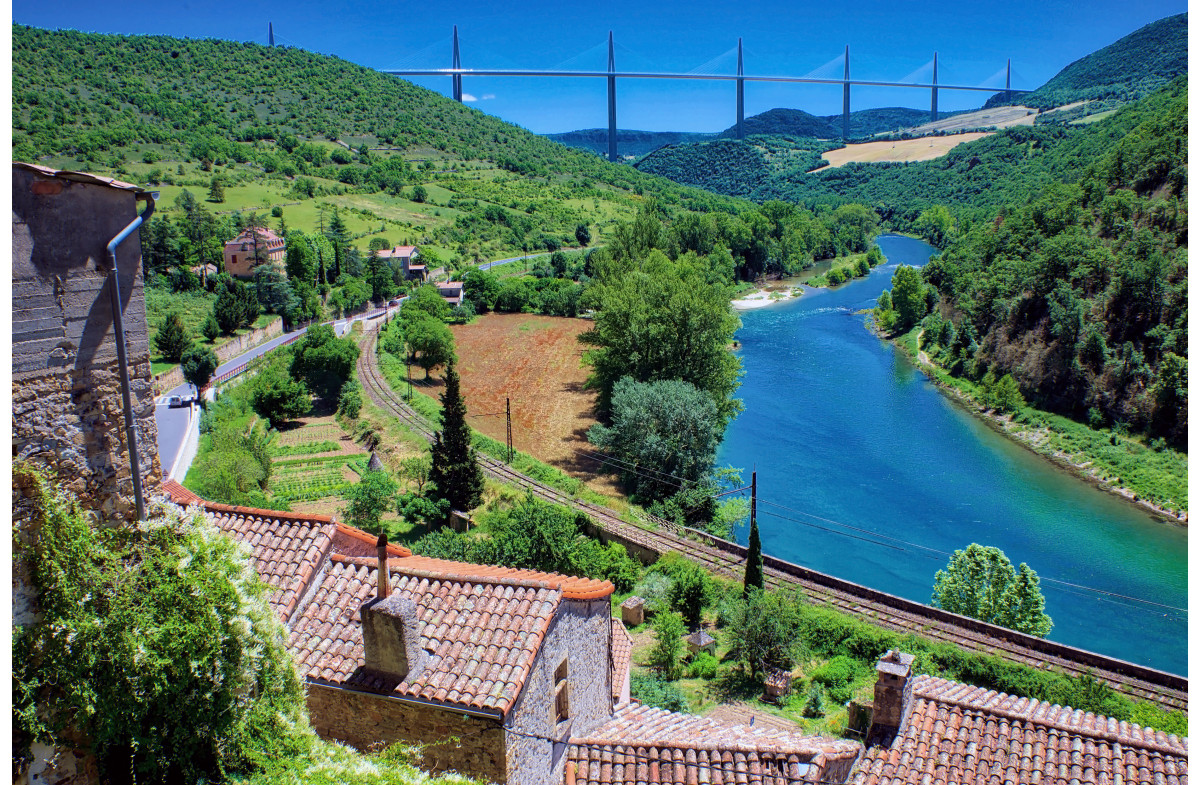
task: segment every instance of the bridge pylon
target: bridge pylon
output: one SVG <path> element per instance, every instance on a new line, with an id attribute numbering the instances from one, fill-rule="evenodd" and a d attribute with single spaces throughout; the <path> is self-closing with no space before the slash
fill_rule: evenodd
<path id="1" fill-rule="evenodd" d="M 738 78 L 736 84 L 736 137 L 740 140 L 745 138 L 744 117 L 744 79 L 742 37 L 738 38 L 737 74 Z"/>
<path id="2" fill-rule="evenodd" d="M 452 69 L 461 69 L 459 43 L 457 25 L 454 24 L 452 38 Z M 452 91 L 454 100 L 463 103 L 463 98 L 462 77 L 461 73 L 454 73 L 452 76 Z"/>
<path id="3" fill-rule="evenodd" d="M 612 31 L 609 31 L 608 44 L 608 74 L 607 80 L 608 92 L 608 160 L 614 162 L 619 160 L 617 148 L 616 92 L 615 62 L 613 36 Z"/>
<path id="4" fill-rule="evenodd" d="M 843 98 L 843 131 L 842 136 L 844 140 L 849 138 L 850 110 L 850 70 L 849 47 L 847 44 L 845 48 L 844 63 Z"/>
<path id="5" fill-rule="evenodd" d="M 938 55 L 935 51 L 933 61 L 932 83 L 931 106 L 931 122 L 936 122 L 938 119 Z"/>

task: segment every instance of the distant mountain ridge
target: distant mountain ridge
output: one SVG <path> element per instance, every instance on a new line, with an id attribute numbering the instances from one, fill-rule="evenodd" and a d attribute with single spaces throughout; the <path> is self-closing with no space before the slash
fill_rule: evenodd
<path id="1" fill-rule="evenodd" d="M 1006 101 L 1001 93 L 985 103 L 985 108 L 1010 103 L 1017 103 L 1036 108 L 1051 108 L 1082 100 L 1117 99 L 1123 102 L 1137 100 L 1157 90 L 1178 76 L 1186 74 L 1188 69 L 1188 35 L 1187 12 L 1153 22 L 1107 46 L 1073 62 L 1032 93 L 1019 94 Z"/>

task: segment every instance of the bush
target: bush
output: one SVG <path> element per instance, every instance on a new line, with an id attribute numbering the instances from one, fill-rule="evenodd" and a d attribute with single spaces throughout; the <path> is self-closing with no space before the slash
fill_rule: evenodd
<path id="1" fill-rule="evenodd" d="M 155 346 L 164 361 L 171 363 L 179 363 L 183 355 L 192 344 L 191 336 L 183 324 L 181 315 L 176 310 L 168 313 L 155 335 L 154 340 Z"/>
<path id="2" fill-rule="evenodd" d="M 687 669 L 687 675 L 691 678 L 700 678 L 706 680 L 710 680 L 715 677 L 719 667 L 718 659 L 706 652 L 701 652 L 692 660 Z"/>
<path id="3" fill-rule="evenodd" d="M 338 401 L 338 413 L 350 419 L 357 419 L 361 410 L 362 404 L 362 394 L 361 385 L 356 381 L 353 380 L 344 385 Z"/>
<path id="4" fill-rule="evenodd" d="M 823 686 L 831 699 L 840 704 L 846 703 L 852 696 L 854 682 L 865 675 L 865 670 L 858 660 L 842 655 L 838 655 L 812 673 L 811 678 L 812 682 Z"/>
<path id="5" fill-rule="evenodd" d="M 803 711 L 803 715 L 808 718 L 819 718 L 824 716 L 826 712 L 825 694 L 823 689 L 820 684 L 813 682 L 809 688 Z"/>
<path id="6" fill-rule="evenodd" d="M 659 613 L 654 620 L 655 643 L 649 655 L 649 664 L 668 680 L 677 679 L 680 673 L 680 661 L 683 651 L 683 638 L 685 629 L 682 617 L 676 613 Z"/>
<path id="7" fill-rule="evenodd" d="M 631 697 L 644 705 L 669 711 L 682 712 L 687 710 L 687 700 L 677 685 L 663 679 L 657 675 L 644 673 L 634 673 L 631 677 Z"/>

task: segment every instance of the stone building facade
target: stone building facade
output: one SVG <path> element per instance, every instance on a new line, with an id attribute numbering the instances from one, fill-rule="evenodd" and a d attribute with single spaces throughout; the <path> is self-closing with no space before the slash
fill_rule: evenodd
<path id="1" fill-rule="evenodd" d="M 14 459 L 34 462 L 57 474 L 64 485 L 107 518 L 132 520 L 136 513 L 124 416 L 121 373 L 116 345 L 107 244 L 138 216 L 138 203 L 151 195 L 136 186 L 87 174 L 58 171 L 28 164 L 13 163 L 13 298 L 12 411 Z M 140 241 L 136 231 L 117 248 L 118 283 L 124 315 L 129 378 L 142 483 L 148 495 L 161 482 L 143 284 Z"/>

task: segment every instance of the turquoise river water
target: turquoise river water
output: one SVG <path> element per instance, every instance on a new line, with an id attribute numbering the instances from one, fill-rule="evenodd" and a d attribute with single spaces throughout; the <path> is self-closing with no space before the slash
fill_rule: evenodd
<path id="1" fill-rule="evenodd" d="M 1054 626 L 1049 639 L 1179 674 L 1187 674 L 1187 534 L 1184 528 L 1163 523 L 1070 475 L 1000 435 L 943 396 L 902 353 L 864 328 L 860 310 L 871 307 L 899 264 L 923 265 L 933 248 L 909 237 L 883 236 L 877 241 L 888 260 L 868 276 L 832 290 L 808 290 L 798 299 L 742 313 L 743 326 L 737 336 L 745 374 L 738 394 L 746 408 L 728 428 L 716 464 L 758 473 L 759 523 L 765 551 L 779 558 L 920 602 L 929 602 L 934 576 L 952 551 L 974 542 L 1000 547 L 1014 563 L 1025 562 L 1038 572 Z M 745 544 L 744 527 L 736 535 Z"/>

